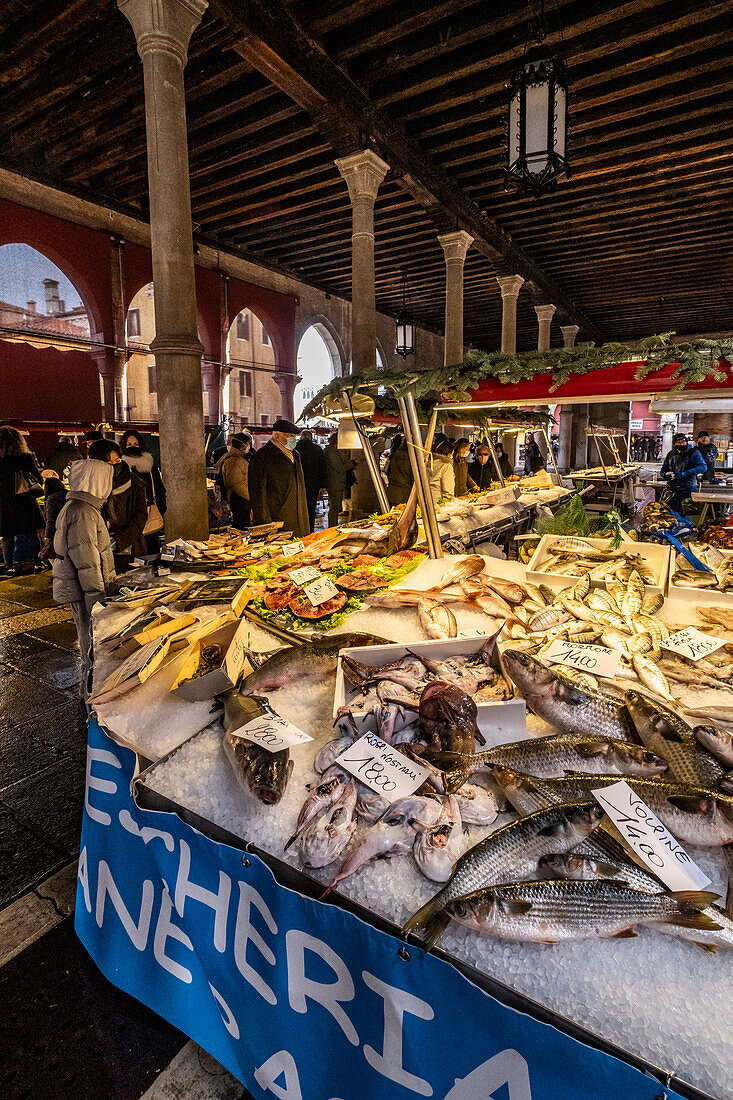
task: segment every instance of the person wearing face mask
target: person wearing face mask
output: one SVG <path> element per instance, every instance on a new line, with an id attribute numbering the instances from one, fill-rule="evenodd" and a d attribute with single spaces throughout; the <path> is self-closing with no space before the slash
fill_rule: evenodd
<path id="1" fill-rule="evenodd" d="M 164 523 L 163 518 L 166 511 L 166 492 L 160 471 L 142 437 L 136 431 L 128 430 L 123 435 L 120 441 L 123 461 L 141 478 L 145 486 L 148 515 L 144 531 L 149 552 L 154 553 L 159 549 L 159 534 L 163 529 Z"/>
<path id="2" fill-rule="evenodd" d="M 682 432 L 674 435 L 672 449 L 665 458 L 661 468 L 661 477 L 667 481 L 668 487 L 665 503 L 674 511 L 681 512 L 683 504 L 697 488 L 697 478 L 707 472 L 707 465 L 697 446 L 689 446 L 687 438 Z"/>
<path id="3" fill-rule="evenodd" d="M 251 507 L 249 495 L 249 453 L 251 449 L 252 437 L 248 432 L 238 432 L 231 437 L 228 452 L 216 462 L 218 480 L 223 487 L 232 515 L 233 526 L 240 530 L 249 528 L 251 518 Z"/>
<path id="4" fill-rule="evenodd" d="M 527 433 L 525 437 L 524 464 L 524 468 L 525 476 L 532 475 L 545 468 L 545 462 L 538 444 L 531 433 Z"/>
<path id="5" fill-rule="evenodd" d="M 120 447 L 110 440 L 98 440 L 89 446 L 89 458 L 106 462 L 112 467 L 113 477 L 112 490 L 101 513 L 107 522 L 110 535 L 115 544 L 115 569 L 122 573 L 129 565 L 131 556 L 141 556 L 148 552 L 143 532 L 148 518 L 145 484 L 123 460 Z"/>
<path id="6" fill-rule="evenodd" d="M 305 483 L 300 457 L 295 448 L 300 429 L 289 420 L 279 419 L 274 424 L 270 441 L 252 456 L 249 467 L 249 491 L 255 525 L 282 521 L 284 530 L 293 532 L 296 537 L 303 537 L 309 533 L 309 526 Z"/>
<path id="7" fill-rule="evenodd" d="M 470 491 L 484 491 L 489 489 L 495 477 L 494 465 L 490 460 L 490 451 L 487 443 L 479 443 L 476 449 L 476 460 L 471 467 L 471 472 L 468 477 L 468 483 Z M 497 445 L 497 457 L 500 445 Z"/>
<path id="8" fill-rule="evenodd" d="M 470 444 L 468 440 L 460 439 L 455 444 L 453 450 L 453 458 L 455 489 L 455 496 L 464 496 L 468 491 L 468 459 L 470 451 Z"/>

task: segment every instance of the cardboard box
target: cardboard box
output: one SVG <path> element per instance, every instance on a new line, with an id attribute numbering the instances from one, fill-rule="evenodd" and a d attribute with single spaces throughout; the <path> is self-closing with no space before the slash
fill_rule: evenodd
<path id="1" fill-rule="evenodd" d="M 630 552 L 639 555 L 655 576 L 655 584 L 646 584 L 646 594 L 666 593 L 668 580 L 670 548 L 661 544 L 640 542 L 623 542 L 617 553 Z M 541 539 L 537 549 L 527 568 L 526 579 L 534 585 L 545 584 L 557 590 L 571 586 L 578 579 L 550 572 L 539 571 L 537 567 L 550 557 L 554 546 L 563 542 L 563 536 L 544 534 Z M 594 549 L 609 550 L 610 539 L 585 538 L 581 541 L 589 543 Z M 594 587 L 606 587 L 605 580 L 592 580 Z"/>
<path id="2" fill-rule="evenodd" d="M 171 687 L 171 692 L 188 701 L 204 701 L 235 686 L 245 665 L 247 650 L 247 636 L 252 627 L 247 620 L 233 620 L 216 629 L 196 638 L 191 646 L 177 678 Z M 194 679 L 188 679 L 200 666 L 202 649 L 215 643 L 223 648 L 223 657 L 220 663 Z"/>
<path id="3" fill-rule="evenodd" d="M 422 654 L 440 660 L 451 656 L 474 653 L 481 649 L 487 639 L 484 635 L 474 637 L 418 642 L 406 645 L 397 644 L 343 649 L 343 653 L 366 665 L 377 667 L 413 654 L 418 656 Z M 516 696 L 512 700 L 477 703 L 477 723 L 489 746 L 523 739 L 526 735 L 526 705 L 524 699 Z M 340 707 L 358 697 L 358 693 L 352 690 L 344 678 L 340 660 L 338 664 L 334 700 L 334 719 Z M 371 716 L 357 724 L 359 736 L 367 732 L 377 732 Z M 408 712 L 402 724 L 396 724 L 396 731 L 415 720 L 412 712 Z"/>

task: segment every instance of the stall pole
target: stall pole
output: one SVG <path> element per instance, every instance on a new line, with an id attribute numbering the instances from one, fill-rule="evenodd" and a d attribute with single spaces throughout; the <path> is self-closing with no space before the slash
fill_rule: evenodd
<path id="1" fill-rule="evenodd" d="M 591 434 L 594 440 L 600 463 L 602 467 L 605 480 L 609 491 L 611 491 L 611 486 L 602 452 L 597 434 L 592 428 L 591 430 Z"/>
<path id="2" fill-rule="evenodd" d="M 423 526 L 430 557 L 436 559 L 443 558 L 443 553 L 434 505 L 425 463 L 421 438 L 412 395 L 397 397 L 408 449 L 408 453 L 419 504 L 423 520 Z M 414 423 L 410 413 L 414 414 Z"/>
<path id="3" fill-rule="evenodd" d="M 494 444 L 489 430 L 486 430 L 487 441 L 495 468 L 496 469 L 501 486 L 505 487 L 505 479 L 500 467 Z"/>
<path id="4" fill-rule="evenodd" d="M 347 394 L 350 409 L 353 421 L 362 443 L 366 463 L 370 473 L 381 511 L 385 514 L 390 511 L 391 507 L 388 500 L 385 486 L 380 474 L 379 467 L 366 432 L 354 414 L 351 395 Z"/>
<path id="5" fill-rule="evenodd" d="M 562 487 L 562 479 L 554 455 L 551 444 L 551 442 L 546 429 L 543 424 L 541 431 L 545 439 L 549 456 L 555 471 L 558 486 Z"/>
<path id="6" fill-rule="evenodd" d="M 431 417 L 426 434 L 425 447 L 425 452 L 430 452 L 432 448 L 437 420 L 437 408 L 434 408 Z"/>

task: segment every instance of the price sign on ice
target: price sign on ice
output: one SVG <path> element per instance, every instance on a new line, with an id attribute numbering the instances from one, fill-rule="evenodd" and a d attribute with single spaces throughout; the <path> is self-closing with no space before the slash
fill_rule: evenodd
<path id="1" fill-rule="evenodd" d="M 691 890 L 701 890 L 710 883 L 710 879 L 706 876 L 653 812 L 625 781 L 621 781 L 592 791 L 594 796 L 629 845 L 649 869 L 672 891 Z"/>
<path id="2" fill-rule="evenodd" d="M 288 572 L 288 575 L 295 584 L 300 586 L 312 581 L 316 580 L 321 577 L 320 572 L 312 566 L 304 566 Z"/>
<path id="3" fill-rule="evenodd" d="M 691 660 L 697 661 L 715 651 L 726 644 L 725 640 L 712 637 L 701 632 L 692 626 L 679 631 L 669 636 L 662 646 Z"/>
<path id="4" fill-rule="evenodd" d="M 555 640 L 544 656 L 545 661 L 552 664 L 558 663 L 567 665 L 581 671 L 604 677 L 612 677 L 616 675 L 621 655 L 619 651 L 605 647 L 592 644 L 580 643 L 564 640 Z"/>
<path id="5" fill-rule="evenodd" d="M 311 737 L 278 715 L 261 715 L 235 731 L 234 736 L 253 742 L 270 752 L 274 753 L 312 741 Z"/>
<path id="6" fill-rule="evenodd" d="M 297 540 L 296 542 L 283 546 L 282 550 L 284 558 L 291 558 L 303 552 L 305 548 L 302 540 Z"/>
<path id="7" fill-rule="evenodd" d="M 316 607 L 338 595 L 338 590 L 328 576 L 320 576 L 318 580 L 315 580 L 304 588 L 304 592 L 311 604 Z"/>
<path id="8" fill-rule="evenodd" d="M 335 761 L 390 803 L 414 793 L 430 775 L 429 771 L 392 747 L 374 734 L 369 733 L 359 739 Z"/>

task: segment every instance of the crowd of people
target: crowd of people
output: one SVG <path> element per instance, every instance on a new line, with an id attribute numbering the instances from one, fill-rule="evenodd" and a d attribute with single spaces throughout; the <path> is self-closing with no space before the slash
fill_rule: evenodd
<path id="1" fill-rule="evenodd" d="M 662 446 L 661 438 L 651 435 L 632 434 L 630 441 L 630 450 L 632 461 L 639 462 L 653 462 L 658 461 L 661 456 Z"/>

